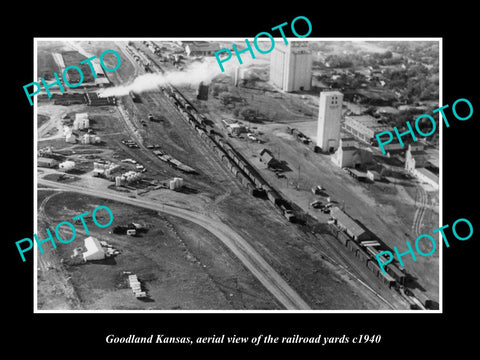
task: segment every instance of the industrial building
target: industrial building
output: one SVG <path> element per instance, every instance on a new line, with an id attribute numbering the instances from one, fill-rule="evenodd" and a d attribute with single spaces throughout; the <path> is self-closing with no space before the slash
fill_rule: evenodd
<path id="1" fill-rule="evenodd" d="M 75 118 L 73 124 L 73 129 L 76 130 L 87 129 L 90 127 L 88 115 L 87 113 L 77 113 L 76 115 L 75 113 Z"/>
<path id="2" fill-rule="evenodd" d="M 312 55 L 308 47 L 308 42 L 290 42 L 287 46 L 283 43 L 277 43 L 271 53 L 270 64 L 270 83 L 286 92 L 309 90 L 311 89 L 312 67 Z"/>
<path id="3" fill-rule="evenodd" d="M 375 138 L 376 134 L 390 129 L 388 127 L 378 123 L 378 120 L 373 117 L 369 115 L 359 115 L 357 116 L 345 116 L 345 120 L 342 127 L 348 132 L 356 138 L 366 143 L 371 144 Z"/>
<path id="4" fill-rule="evenodd" d="M 349 137 L 340 139 L 339 146 L 337 150 L 331 158 L 332 162 L 333 162 L 338 166 L 342 168 L 346 167 L 359 168 L 364 165 L 368 163 L 372 162 L 373 155 L 372 152 L 365 149 L 359 148 L 357 143 L 355 139 Z"/>
<path id="5" fill-rule="evenodd" d="M 101 260 L 105 258 L 105 252 L 102 246 L 99 241 L 95 238 L 90 236 L 91 237 L 87 237 L 84 241 L 84 245 L 87 250 L 87 251 L 82 254 L 83 256 L 84 261 L 95 260 Z"/>
<path id="6" fill-rule="evenodd" d="M 319 146 L 323 152 L 333 152 L 338 149 L 340 140 L 340 130 L 342 114 L 343 94 L 337 91 L 325 91 L 320 93 L 319 110 L 317 133 L 317 146 Z"/>

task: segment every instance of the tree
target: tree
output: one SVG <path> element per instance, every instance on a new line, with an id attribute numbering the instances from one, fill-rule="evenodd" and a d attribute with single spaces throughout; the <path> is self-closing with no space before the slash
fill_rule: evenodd
<path id="1" fill-rule="evenodd" d="M 225 105 L 229 104 L 234 100 L 234 96 L 229 92 L 222 92 L 222 93 L 218 95 L 218 98 L 223 105 Z"/>
<path id="2" fill-rule="evenodd" d="M 250 107 L 248 107 L 240 111 L 240 116 L 244 119 L 248 121 L 252 121 L 256 119 L 258 115 L 258 111 Z"/>

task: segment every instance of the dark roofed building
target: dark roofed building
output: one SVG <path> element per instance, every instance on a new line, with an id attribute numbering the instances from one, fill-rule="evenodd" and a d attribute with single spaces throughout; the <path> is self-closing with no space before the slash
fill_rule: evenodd
<path id="1" fill-rule="evenodd" d="M 260 158 L 262 162 L 263 162 L 269 167 L 275 163 L 275 159 L 272 153 L 267 149 L 263 149 L 260 153 Z"/>
<path id="2" fill-rule="evenodd" d="M 357 241 L 365 239 L 367 235 L 366 231 L 353 219 L 339 208 L 337 207 L 332 207 L 330 214 L 335 221 L 337 225 L 342 229 L 353 239 Z"/>

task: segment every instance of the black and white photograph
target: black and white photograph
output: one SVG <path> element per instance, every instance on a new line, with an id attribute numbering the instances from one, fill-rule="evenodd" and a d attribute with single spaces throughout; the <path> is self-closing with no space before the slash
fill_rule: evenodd
<path id="1" fill-rule="evenodd" d="M 4 21 L 2 114 L 4 215 L 3 236 L 5 322 L 7 350 L 34 349 L 36 356 L 129 356 L 190 358 L 243 356 L 269 358 L 278 353 L 284 357 L 357 358 L 396 356 L 433 358 L 448 352 L 466 353 L 475 347 L 477 333 L 467 327 L 475 318 L 478 241 L 477 178 L 478 97 L 475 46 L 476 23 L 473 6 L 460 3 L 445 6 L 414 3 L 223 4 L 147 3 L 71 4 L 74 8 L 38 3 L 8 13 L 15 23 Z"/>
<path id="2" fill-rule="evenodd" d="M 51 228 L 55 249 L 50 240 L 36 247 L 37 310 L 183 311 L 194 310 L 258 311 L 333 310 L 424 311 L 439 310 L 440 268 L 438 245 L 440 233 L 414 243 L 420 253 L 395 256 L 394 247 L 401 253 L 408 250 L 405 241 L 439 228 L 439 157 L 441 150 L 437 128 L 440 85 L 441 39 L 293 39 L 256 40 L 254 44 L 240 39 L 36 39 L 37 81 L 31 88 L 42 88 L 36 96 L 37 140 L 37 238 L 49 237 L 44 229 Z M 413 132 L 396 136 L 408 130 L 406 120 L 416 127 Z M 97 210 L 101 204 L 112 211 Z"/>

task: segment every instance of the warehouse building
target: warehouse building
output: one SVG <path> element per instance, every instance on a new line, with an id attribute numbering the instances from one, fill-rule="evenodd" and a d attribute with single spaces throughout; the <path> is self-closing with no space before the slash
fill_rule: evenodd
<path id="1" fill-rule="evenodd" d="M 388 127 L 378 123 L 378 120 L 373 117 L 369 115 L 359 115 L 357 116 L 345 116 L 345 120 L 343 124 L 343 129 L 350 133 L 352 135 L 359 140 L 364 142 L 368 144 L 372 144 L 375 138 L 376 134 L 390 129 Z"/>
<path id="2" fill-rule="evenodd" d="M 367 232 L 353 219 L 339 208 L 337 207 L 332 207 L 330 214 L 334 220 L 336 225 L 345 232 L 349 236 L 356 241 L 360 241 L 366 239 L 368 236 Z"/>
<path id="3" fill-rule="evenodd" d="M 84 261 L 95 260 L 101 260 L 105 258 L 105 252 L 99 241 L 96 238 L 92 237 L 87 237 L 84 241 L 85 248 L 88 250 L 82 254 L 83 256 Z"/>

